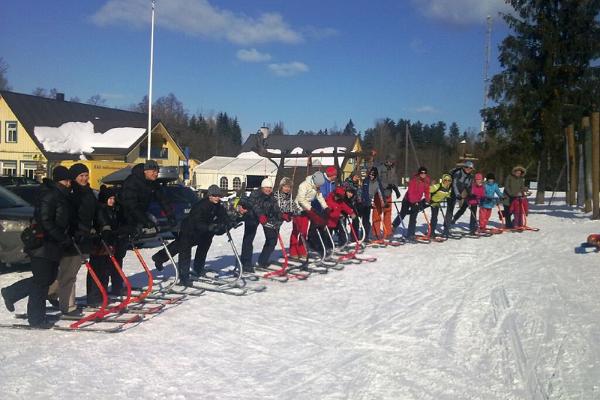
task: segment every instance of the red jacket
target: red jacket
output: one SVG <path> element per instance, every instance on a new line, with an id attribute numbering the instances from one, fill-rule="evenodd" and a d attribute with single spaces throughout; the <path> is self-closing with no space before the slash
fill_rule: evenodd
<path id="1" fill-rule="evenodd" d="M 405 195 L 408 202 L 412 204 L 417 203 L 424 198 L 428 204 L 430 201 L 430 179 L 428 175 L 423 179 L 417 174 L 410 179 L 407 191 Z"/>
<path id="2" fill-rule="evenodd" d="M 467 200 L 469 205 L 478 205 L 485 197 L 485 187 L 483 184 L 479 187 L 474 181 L 472 184 L 471 191 L 470 195 L 469 195 Z"/>
<path id="3" fill-rule="evenodd" d="M 345 202 L 343 198 L 339 200 L 335 200 L 335 192 L 330 192 L 326 199 L 326 202 L 330 210 L 329 218 L 327 222 L 327 227 L 332 228 L 338 227 L 337 226 L 342 213 L 349 215 L 353 214 L 354 210 Z"/>

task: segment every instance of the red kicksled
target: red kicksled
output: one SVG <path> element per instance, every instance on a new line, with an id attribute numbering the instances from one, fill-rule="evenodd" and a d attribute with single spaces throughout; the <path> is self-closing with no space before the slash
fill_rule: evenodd
<path id="1" fill-rule="evenodd" d="M 353 251 L 347 254 L 343 255 L 338 258 L 338 262 L 346 261 L 351 260 L 356 260 L 360 262 L 374 262 L 378 259 L 374 257 L 360 257 L 357 255 L 361 248 L 360 243 L 353 225 L 351 223 L 350 225 L 352 236 L 355 242 L 355 247 Z"/>
<path id="2" fill-rule="evenodd" d="M 293 273 L 289 272 L 289 268 L 288 255 L 280 233 L 278 235 L 278 241 L 281 248 L 282 253 L 284 260 L 284 262 L 281 268 L 267 273 L 262 276 L 263 278 L 278 277 L 286 277 L 295 278 L 300 280 L 304 280 L 308 278 L 308 275 Z"/>

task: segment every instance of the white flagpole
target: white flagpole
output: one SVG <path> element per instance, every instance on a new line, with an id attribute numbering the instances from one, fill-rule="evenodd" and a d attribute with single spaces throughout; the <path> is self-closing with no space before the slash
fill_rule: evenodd
<path id="1" fill-rule="evenodd" d="M 147 159 L 151 159 L 151 140 L 152 118 L 152 96 L 153 74 L 153 64 L 154 42 L 154 32 L 155 10 L 155 0 L 152 0 L 151 32 L 150 57 L 149 87 L 148 102 L 148 125 L 147 132 L 148 130 L 147 153 Z"/>

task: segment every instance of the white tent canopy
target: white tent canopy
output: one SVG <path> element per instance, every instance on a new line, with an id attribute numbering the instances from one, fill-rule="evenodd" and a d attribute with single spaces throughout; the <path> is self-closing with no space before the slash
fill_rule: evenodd
<path id="1" fill-rule="evenodd" d="M 275 164 L 269 160 L 259 156 L 252 158 L 226 157 L 214 156 L 194 168 L 193 173 L 193 185 L 198 189 L 206 189 L 211 185 L 215 184 L 226 190 L 238 190 L 243 182 L 249 187 L 253 187 L 265 177 L 275 178 L 277 173 L 277 168 Z"/>

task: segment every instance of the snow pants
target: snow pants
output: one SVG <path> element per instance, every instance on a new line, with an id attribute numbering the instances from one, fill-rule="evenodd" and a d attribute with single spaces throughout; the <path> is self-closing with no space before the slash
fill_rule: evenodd
<path id="1" fill-rule="evenodd" d="M 196 236 L 191 232 L 184 232 L 182 231 L 178 237 L 167 246 L 168 251 L 173 256 L 179 254 L 177 266 L 181 278 L 185 279 L 189 277 L 191 260 L 191 251 L 192 247 L 197 246 L 194 261 L 194 269 L 198 275 L 203 273 L 206 256 L 211 245 L 214 235 L 206 233 Z M 162 263 L 167 262 L 169 258 L 165 249 L 160 249 L 152 258 L 154 262 Z"/>
<path id="2" fill-rule="evenodd" d="M 240 258 L 243 267 L 252 267 L 253 244 L 259 224 L 252 221 L 246 221 L 245 223 L 243 241 L 242 246 L 242 250 Z M 266 266 L 270 264 L 269 260 L 276 246 L 278 238 L 278 229 L 271 228 L 263 225 L 263 230 L 265 238 L 265 242 L 258 260 L 259 266 Z"/>
<path id="3" fill-rule="evenodd" d="M 438 217 L 440 210 L 440 206 L 432 206 L 431 209 L 430 225 L 431 229 L 431 236 L 434 237 L 436 236 L 435 230 L 437 226 Z"/>
<path id="4" fill-rule="evenodd" d="M 77 309 L 75 300 L 76 286 L 75 284 L 77 275 L 82 264 L 82 257 L 78 254 L 76 255 L 68 255 L 62 257 L 59 264 L 57 277 L 48 290 L 48 297 L 53 298 L 58 298 L 60 311 L 63 313 L 73 312 Z"/>
<path id="5" fill-rule="evenodd" d="M 289 255 L 293 257 L 302 257 L 306 256 L 306 250 L 300 236 L 301 235 L 306 239 L 308 235 L 308 228 L 309 220 L 307 216 L 301 215 L 297 215 L 293 216 L 292 223 L 292 232 L 290 238 Z"/>
<path id="6" fill-rule="evenodd" d="M 4 294 L 10 303 L 14 303 L 28 296 L 27 313 L 28 321 L 30 325 L 38 325 L 44 322 L 46 315 L 46 301 L 50 285 L 55 281 L 58 272 L 59 262 L 37 257 L 31 257 L 31 270 L 34 276 L 20 280 L 5 288 Z"/>
<path id="7" fill-rule="evenodd" d="M 90 263 L 99 280 L 101 283 L 104 290 L 108 290 L 108 285 L 110 274 L 110 270 L 115 268 L 114 267 L 111 260 L 108 255 L 90 255 Z M 94 281 L 88 270 L 86 281 L 86 297 L 88 305 L 98 305 L 102 303 L 102 295 L 100 290 Z"/>
<path id="8" fill-rule="evenodd" d="M 371 212 L 372 210 L 370 205 L 362 205 L 360 209 L 360 213 L 364 230 L 365 236 L 364 240 L 368 241 L 370 240 L 371 232 Z M 361 237 L 360 236 L 357 230 L 357 236 Z"/>
<path id="9" fill-rule="evenodd" d="M 492 210 L 491 208 L 480 207 L 479 212 L 479 229 L 481 230 L 486 229 L 489 220 L 491 216 Z"/>
<path id="10" fill-rule="evenodd" d="M 389 204 L 385 204 L 382 208 L 381 203 L 381 199 L 379 194 L 375 194 L 374 203 L 372 210 L 372 231 L 376 239 L 382 239 L 382 225 L 384 229 L 383 232 L 383 236 L 385 236 L 385 225 L 384 221 L 385 215 L 385 207 Z M 389 212 L 391 217 L 391 208 L 388 207 Z"/>

